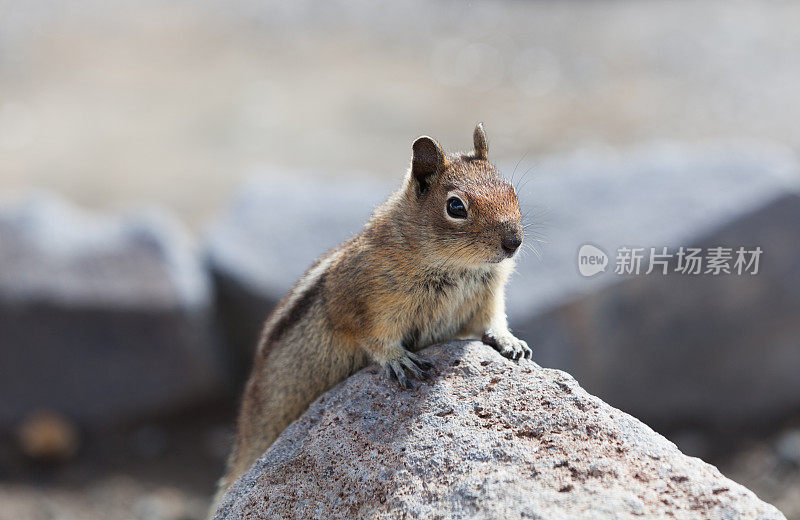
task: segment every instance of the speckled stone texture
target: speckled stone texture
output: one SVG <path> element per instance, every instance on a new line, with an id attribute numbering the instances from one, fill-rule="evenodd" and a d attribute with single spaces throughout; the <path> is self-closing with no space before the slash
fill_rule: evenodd
<path id="1" fill-rule="evenodd" d="M 215 516 L 216 520 L 293 518 L 304 519 L 418 518 L 423 519 L 581 519 L 636 518 L 782 519 L 784 515 L 701 460 L 683 455 L 674 445 L 641 422 L 586 393 L 570 375 L 525 361 L 518 364 L 507 360 L 481 343 L 464 341 L 426 348 L 421 354 L 435 363 L 431 379 L 408 391 L 402 391 L 374 366 L 364 369 L 317 400 L 299 420 L 292 424 L 227 494 Z"/>

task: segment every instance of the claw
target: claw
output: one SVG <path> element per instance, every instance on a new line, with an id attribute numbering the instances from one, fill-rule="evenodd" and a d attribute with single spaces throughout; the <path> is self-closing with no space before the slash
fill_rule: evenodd
<path id="1" fill-rule="evenodd" d="M 405 373 L 401 368 L 397 373 L 397 378 L 398 382 L 403 389 L 409 389 L 410 387 L 409 382 Z"/>
<path id="2" fill-rule="evenodd" d="M 390 378 L 396 380 L 403 389 L 413 388 L 413 384 L 408 378 L 408 374 L 419 380 L 424 380 L 430 377 L 427 371 L 434 364 L 410 352 L 406 352 L 405 355 L 384 363 L 384 367 L 387 374 Z"/>
<path id="3" fill-rule="evenodd" d="M 413 362 L 415 366 L 419 368 L 422 375 L 427 378 L 428 377 L 427 370 L 433 367 L 434 363 L 418 356 L 410 352 L 408 358 Z"/>
<path id="4" fill-rule="evenodd" d="M 424 373 L 412 360 L 408 359 L 404 359 L 401 363 L 404 368 L 408 371 L 415 377 L 418 379 L 422 379 L 424 377 Z"/>
<path id="5" fill-rule="evenodd" d="M 524 340 L 520 340 L 509 334 L 496 337 L 491 331 L 484 334 L 482 339 L 484 343 L 493 347 L 503 356 L 509 359 L 516 361 L 523 359 L 530 359 L 532 356 L 532 351 Z"/>
<path id="6" fill-rule="evenodd" d="M 522 342 L 522 345 L 524 353 L 524 358 L 527 359 L 531 359 L 532 357 L 532 349 L 528 346 L 526 342 Z"/>

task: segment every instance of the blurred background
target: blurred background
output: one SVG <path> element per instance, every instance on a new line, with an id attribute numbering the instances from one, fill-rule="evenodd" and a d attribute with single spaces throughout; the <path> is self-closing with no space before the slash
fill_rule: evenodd
<path id="1" fill-rule="evenodd" d="M 398 184 L 408 165 L 412 140 L 420 134 L 434 135 L 448 150 L 469 149 L 475 122 L 485 122 L 492 160 L 516 182 L 533 229 L 508 298 L 513 328 L 536 347 L 535 361 L 568 370 L 590 391 L 646 421 L 689 453 L 702 457 L 794 519 L 800 519 L 800 222 L 798 151 L 800 147 L 800 4 L 789 1 L 582 1 L 390 2 L 120 1 L 0 0 L 0 479 L 0 519 L 202 519 L 228 450 L 238 396 L 260 323 L 276 300 L 323 250 L 357 231 L 371 210 Z M 758 246 L 765 250 L 758 276 L 579 276 L 576 254 L 585 242 L 599 246 L 613 258 L 617 247 Z"/>

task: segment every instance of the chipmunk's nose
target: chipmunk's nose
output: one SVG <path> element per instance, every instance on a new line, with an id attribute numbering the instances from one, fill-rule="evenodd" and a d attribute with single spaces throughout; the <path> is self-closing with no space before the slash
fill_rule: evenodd
<path id="1" fill-rule="evenodd" d="M 523 237 L 522 229 L 517 228 L 505 232 L 501 239 L 501 246 L 505 253 L 510 257 L 515 253 L 522 243 Z"/>

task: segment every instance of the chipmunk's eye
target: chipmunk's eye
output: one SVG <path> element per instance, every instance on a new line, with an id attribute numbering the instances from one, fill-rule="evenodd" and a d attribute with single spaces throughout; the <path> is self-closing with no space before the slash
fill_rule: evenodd
<path id="1" fill-rule="evenodd" d="M 457 219 L 467 219 L 467 211 L 465 206 L 461 199 L 457 197 L 453 196 L 448 199 L 446 206 L 447 212 L 450 217 Z"/>

